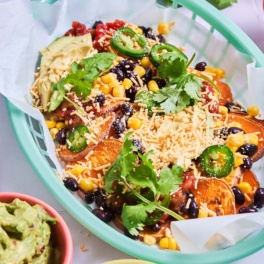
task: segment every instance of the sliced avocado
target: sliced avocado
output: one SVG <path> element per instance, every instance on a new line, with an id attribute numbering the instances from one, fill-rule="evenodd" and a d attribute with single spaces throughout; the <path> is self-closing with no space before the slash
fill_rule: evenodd
<path id="1" fill-rule="evenodd" d="M 51 82 L 54 82 L 54 79 L 58 79 L 58 80 L 63 76 L 59 76 L 59 72 L 57 78 L 55 78 L 54 73 L 50 73 L 49 71 L 51 67 L 57 68 L 64 67 L 62 68 L 68 67 L 73 61 L 79 61 L 82 59 L 87 57 L 95 52 L 91 52 L 92 46 L 92 40 L 90 34 L 86 34 L 86 35 L 74 37 L 72 36 L 66 36 L 59 38 L 54 41 L 46 48 L 41 52 L 42 55 L 38 80 L 38 90 L 41 101 L 42 106 L 44 111 L 48 111 L 48 105 L 52 92 L 52 87 Z M 55 56 L 60 54 L 64 55 L 57 56 Z"/>

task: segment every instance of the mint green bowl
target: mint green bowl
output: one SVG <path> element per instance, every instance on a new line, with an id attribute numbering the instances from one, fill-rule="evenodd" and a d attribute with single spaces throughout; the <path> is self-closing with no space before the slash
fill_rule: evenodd
<path id="1" fill-rule="evenodd" d="M 47 153 L 43 138 L 43 132 L 41 127 L 37 121 L 22 112 L 7 100 L 7 107 L 12 125 L 19 143 L 24 153 L 35 172 L 51 193 L 66 210 L 84 226 L 100 238 L 114 247 L 137 258 L 143 259 L 159 263 L 194 263 L 198 264 L 215 263 L 226 263 L 237 260 L 250 255 L 264 247 L 264 230 L 263 230 L 250 239 L 241 241 L 234 246 L 221 250 L 213 252 L 200 254 L 188 254 L 172 251 L 160 250 L 132 240 L 128 238 L 110 226 L 102 222 L 96 217 L 66 189 L 54 175 L 56 171 L 55 167 Z M 217 31 L 223 35 L 232 45 L 240 51 L 249 55 L 255 58 L 257 67 L 264 67 L 264 55 L 245 33 L 217 10 L 209 4 L 203 0 L 179 0 L 174 2 L 174 7 L 178 4 L 184 6 L 193 12 L 192 20 L 194 20 L 198 17 L 203 18 L 211 27 L 210 32 Z M 166 1 L 157 1 L 161 4 Z"/>

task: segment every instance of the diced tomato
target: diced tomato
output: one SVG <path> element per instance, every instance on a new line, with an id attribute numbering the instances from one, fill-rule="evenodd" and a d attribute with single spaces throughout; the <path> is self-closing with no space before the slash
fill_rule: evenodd
<path id="1" fill-rule="evenodd" d="M 201 89 L 202 94 L 202 98 L 206 99 L 204 104 L 208 104 L 208 103 L 212 102 L 212 97 L 215 96 L 216 91 L 215 90 L 212 84 L 209 83 L 204 81 L 203 83 L 203 87 Z M 217 102 L 213 102 L 213 103 L 209 105 L 209 112 L 212 113 L 219 113 L 219 106 Z"/>
<path id="2" fill-rule="evenodd" d="M 186 191 L 187 191 L 191 188 L 194 187 L 195 182 L 195 178 L 193 174 L 191 172 L 187 171 L 183 173 L 184 180 L 183 181 L 181 185 L 179 186 L 182 188 L 183 192 Z"/>
<path id="3" fill-rule="evenodd" d="M 65 34 L 65 36 L 71 35 L 74 36 L 79 36 L 90 33 L 93 34 L 94 30 L 90 28 L 85 28 L 87 27 L 83 24 L 79 22 L 75 21 L 73 21 L 72 24 L 72 29 L 69 29 Z"/>

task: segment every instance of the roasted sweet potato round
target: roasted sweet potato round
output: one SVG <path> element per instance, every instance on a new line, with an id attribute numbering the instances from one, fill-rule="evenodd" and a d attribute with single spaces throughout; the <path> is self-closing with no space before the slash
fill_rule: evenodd
<path id="1" fill-rule="evenodd" d="M 231 189 L 226 182 L 220 179 L 214 178 L 203 178 L 199 180 L 197 186 L 193 187 L 190 191 L 192 192 L 199 207 L 203 204 L 211 211 L 215 212 L 216 216 L 233 214 L 236 212 L 235 205 L 235 200 L 234 195 Z"/>
<path id="2" fill-rule="evenodd" d="M 219 99 L 219 105 L 224 105 L 229 102 L 232 102 L 233 100 L 233 96 L 229 85 L 228 84 L 221 81 L 217 81 L 216 84 L 216 85 L 218 88 L 220 92 L 220 95 L 218 101 Z"/>
<path id="3" fill-rule="evenodd" d="M 243 114 L 229 113 L 228 116 L 227 123 L 236 122 L 240 123 L 242 127 L 242 128 L 247 134 L 252 133 L 256 133 L 258 137 L 258 151 L 252 156 L 251 157 L 253 161 L 254 162 L 258 160 L 263 157 L 264 153 L 264 121 L 262 120 L 258 120 L 247 115 Z"/>

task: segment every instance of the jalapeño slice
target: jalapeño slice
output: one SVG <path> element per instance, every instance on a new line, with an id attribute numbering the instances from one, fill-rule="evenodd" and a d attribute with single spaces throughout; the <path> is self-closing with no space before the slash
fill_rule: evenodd
<path id="1" fill-rule="evenodd" d="M 221 178 L 227 176 L 232 170 L 234 166 L 234 157 L 233 153 L 227 146 L 223 145 L 212 145 L 204 150 L 200 157 L 200 160 L 203 171 L 208 175 L 214 177 Z"/>
<path id="2" fill-rule="evenodd" d="M 137 58 L 139 59 L 145 56 L 149 51 L 149 43 L 147 39 L 144 36 L 137 33 L 133 30 L 130 28 L 126 27 L 122 27 L 117 30 L 116 31 L 111 40 L 111 44 L 114 49 L 120 53 L 130 57 L 133 58 Z"/>
<path id="3" fill-rule="evenodd" d="M 89 133 L 89 130 L 86 125 L 80 124 L 78 125 L 77 125 L 67 137 L 66 144 L 69 151 L 74 152 L 79 152 L 83 150 L 87 145 L 87 140 L 85 136 L 86 133 Z"/>

